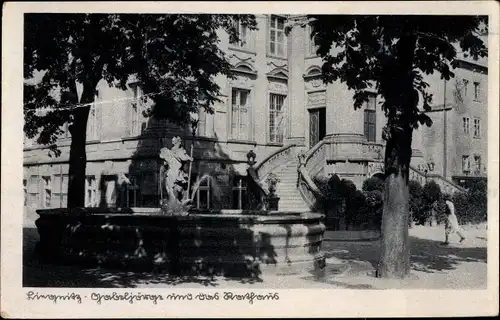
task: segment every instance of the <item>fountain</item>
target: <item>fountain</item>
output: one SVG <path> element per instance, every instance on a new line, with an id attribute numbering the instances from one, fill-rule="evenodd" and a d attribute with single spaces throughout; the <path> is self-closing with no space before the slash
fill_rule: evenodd
<path id="1" fill-rule="evenodd" d="M 253 277 L 263 274 L 291 274 L 324 267 L 324 257 L 320 250 L 325 228 L 322 222 L 323 215 L 310 212 L 283 212 L 272 209 L 276 204 L 266 205 L 266 200 L 273 194 L 276 183 L 271 184 L 273 189 L 269 192 L 260 182 L 254 168 L 255 153 L 249 151 L 247 177 L 252 194 L 259 203 L 253 210 L 234 210 L 202 211 L 192 209 L 188 188 L 189 174 L 184 171 L 185 163 L 194 159 L 182 148 L 180 137 L 172 139 L 173 148 L 162 148 L 159 156 L 163 161 L 160 171 L 160 208 L 121 208 L 116 206 L 116 191 L 122 185 L 130 183 L 124 174 L 115 171 L 108 165 L 103 173 L 105 203 L 97 208 L 65 208 L 36 210 L 40 217 L 36 222 L 40 238 L 37 248 L 42 258 L 55 263 L 88 263 L 124 269 L 152 268 L 175 274 L 214 275 Z M 193 185 L 192 196 L 196 194 L 196 189 L 199 185 L 199 181 Z"/>

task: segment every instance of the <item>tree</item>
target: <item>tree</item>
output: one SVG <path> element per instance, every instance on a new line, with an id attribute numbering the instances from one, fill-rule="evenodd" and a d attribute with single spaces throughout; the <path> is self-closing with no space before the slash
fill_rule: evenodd
<path id="1" fill-rule="evenodd" d="M 95 100 L 97 83 L 104 79 L 109 85 L 125 90 L 130 77 L 135 76 L 141 86 L 142 91 L 151 98 L 152 104 L 147 113 L 158 118 L 166 118 L 177 124 L 186 124 L 190 112 L 203 108 L 211 113 L 213 103 L 219 101 L 220 89 L 213 79 L 218 74 L 231 76 L 231 66 L 222 50 L 218 47 L 219 39 L 217 32 L 222 29 L 227 31 L 232 42 L 239 41 L 234 21 L 238 20 L 251 29 L 256 29 L 255 17 L 248 15 L 219 15 L 87 14 L 43 14 L 25 14 L 24 49 L 24 88 L 25 134 L 30 138 L 36 137 L 38 144 L 48 145 L 57 157 L 60 153 L 56 143 L 65 123 L 69 123 L 71 138 L 69 163 L 68 207 L 84 206 L 84 191 L 86 160 L 86 131 L 90 105 Z M 82 87 L 81 98 L 78 98 L 77 84 Z M 37 73 L 42 78 L 37 82 L 31 81 Z M 45 108 L 43 113 L 35 112 Z"/>
<path id="2" fill-rule="evenodd" d="M 442 78 L 448 80 L 454 76 L 452 69 L 457 66 L 457 46 L 464 52 L 476 59 L 487 56 L 487 50 L 480 36 L 487 32 L 487 17 L 469 16 L 429 16 L 415 15 L 411 16 L 395 15 L 309 15 L 308 23 L 311 27 L 318 54 L 323 59 L 322 74 L 323 79 L 327 84 L 339 80 L 354 92 L 354 108 L 359 108 L 369 99 L 367 89 L 372 88 L 384 99 L 381 106 L 388 120 L 382 135 L 386 141 L 385 158 L 385 190 L 382 229 L 381 254 L 377 275 L 381 277 L 391 277 L 402 278 L 408 275 L 410 270 L 408 224 L 409 201 L 408 188 L 409 168 L 412 152 L 411 146 L 413 130 L 424 124 L 429 126 L 433 123 L 424 111 L 429 110 L 432 102 L 432 95 L 427 92 L 429 84 L 425 81 L 424 74 L 440 73 Z M 419 109 L 419 101 L 422 106 L 424 110 Z"/>

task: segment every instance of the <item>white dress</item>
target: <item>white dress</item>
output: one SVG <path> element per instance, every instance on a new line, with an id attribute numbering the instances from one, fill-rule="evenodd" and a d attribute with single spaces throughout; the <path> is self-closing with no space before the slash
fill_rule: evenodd
<path id="1" fill-rule="evenodd" d="M 446 225 L 445 227 L 448 234 L 456 232 L 460 230 L 457 217 L 456 217 L 453 203 L 450 201 L 446 201 L 446 204 L 450 213 L 451 214 L 447 215 Z"/>

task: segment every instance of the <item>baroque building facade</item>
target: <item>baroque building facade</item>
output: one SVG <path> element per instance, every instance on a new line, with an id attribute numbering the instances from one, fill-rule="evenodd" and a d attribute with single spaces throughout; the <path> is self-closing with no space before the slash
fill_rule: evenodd
<path id="1" fill-rule="evenodd" d="M 220 31 L 221 45 L 234 68 L 235 79 L 219 76 L 216 80 L 222 91 L 221 103 L 215 103 L 213 114 L 200 111 L 198 127 L 192 136 L 190 127 L 180 128 L 165 121 L 143 117 L 141 110 L 146 105 L 141 99 L 140 85 L 131 78 L 126 91 L 110 87 L 103 81 L 99 85 L 95 104 L 91 108 L 87 131 L 86 206 L 102 205 L 101 178 L 103 170 L 110 167 L 128 176 L 131 183 L 120 190 L 118 205 L 128 207 L 154 207 L 159 205 L 158 174 L 160 165 L 159 150 L 165 146 L 170 147 L 172 137 L 180 135 L 187 150 L 193 147 L 195 160 L 192 167 L 192 198 L 199 209 L 244 209 L 246 205 L 246 179 L 248 164 L 247 154 L 252 150 L 256 155 L 255 167 L 261 182 L 273 171 L 280 177 L 277 193 L 281 198 L 280 207 L 284 210 L 312 209 L 319 192 L 312 178 L 336 173 L 342 178 L 352 180 L 359 188 L 365 179 L 383 172 L 384 144 L 381 133 L 386 121 L 375 92 L 362 109 L 354 110 L 353 93 L 340 83 L 326 85 L 320 80 L 322 62 L 311 39 L 309 27 L 295 26 L 285 35 L 285 26 L 300 17 L 273 15 L 257 15 L 258 31 L 238 26 L 243 42 L 230 44 L 228 35 Z M 469 83 L 455 94 L 449 85 L 446 93 L 439 76 L 429 76 L 430 87 L 435 89 L 435 99 L 448 93 L 450 99 L 442 104 L 437 103 L 429 113 L 434 122 L 433 127 L 416 130 L 414 134 L 411 178 L 422 181 L 432 177 L 448 192 L 459 189 L 458 183 L 467 177 L 484 176 L 486 171 L 487 65 L 464 60 L 456 77 Z M 54 159 L 48 155 L 48 148 L 26 140 L 24 148 L 24 179 L 25 205 L 34 208 L 65 207 L 67 200 L 68 166 L 70 135 L 64 134 L 57 142 L 62 155 Z M 472 162 L 479 155 L 481 163 L 479 171 L 468 170 L 466 175 L 461 164 L 467 155 Z M 470 137 L 462 135 L 467 120 Z M 299 163 L 298 154 L 305 155 Z M 447 125 L 440 119 L 445 116 Z"/>

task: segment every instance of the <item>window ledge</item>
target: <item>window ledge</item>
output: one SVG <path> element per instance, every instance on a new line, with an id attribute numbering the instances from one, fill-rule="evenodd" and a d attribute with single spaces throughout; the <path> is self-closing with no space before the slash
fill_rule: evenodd
<path id="1" fill-rule="evenodd" d="M 285 56 L 280 56 L 269 53 L 267 53 L 266 56 L 267 58 L 271 58 L 287 61 L 287 57 Z"/>
<path id="2" fill-rule="evenodd" d="M 124 141 L 139 140 L 145 137 L 142 135 L 135 135 L 133 136 L 123 137 L 117 140 L 113 140 L 105 141 L 106 142 L 110 142 L 121 141 L 119 140 Z"/>
<path id="3" fill-rule="evenodd" d="M 218 141 L 217 138 L 209 136 L 196 135 L 195 134 L 194 141 Z M 193 139 L 192 135 L 191 137 L 185 139 L 188 140 L 193 140 Z"/>
<path id="4" fill-rule="evenodd" d="M 226 142 L 232 144 L 242 144 L 255 145 L 255 146 L 258 144 L 254 141 L 250 140 L 240 140 L 234 139 L 230 139 Z"/>
<path id="5" fill-rule="evenodd" d="M 285 144 L 282 143 L 274 142 L 269 142 L 269 141 L 265 144 L 268 146 L 274 146 L 281 147 Z"/>
<path id="6" fill-rule="evenodd" d="M 307 54 L 305 57 L 305 59 L 310 59 L 319 58 L 319 56 L 315 54 Z"/>
<path id="7" fill-rule="evenodd" d="M 252 48 L 239 47 L 232 44 L 230 44 L 229 47 L 230 50 L 235 51 L 241 52 L 249 54 L 256 55 L 256 50 Z"/>

